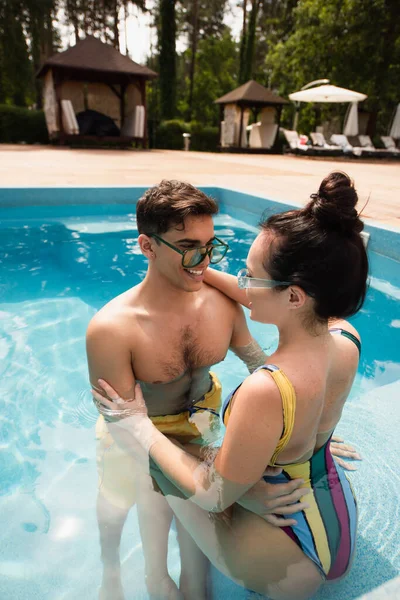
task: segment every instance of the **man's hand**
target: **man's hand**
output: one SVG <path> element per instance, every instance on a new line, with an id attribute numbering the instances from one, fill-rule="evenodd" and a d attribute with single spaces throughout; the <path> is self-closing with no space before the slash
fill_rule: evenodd
<path id="1" fill-rule="evenodd" d="M 359 461 L 363 459 L 362 458 L 355 448 L 347 444 L 345 444 L 343 438 L 336 436 L 332 436 L 330 447 L 331 454 L 335 457 L 335 461 L 346 470 L 353 471 L 357 469 L 357 467 L 351 463 L 345 461 L 339 457 L 344 457 Z"/>
<path id="2" fill-rule="evenodd" d="M 294 525 L 298 522 L 292 518 L 285 518 L 277 515 L 292 515 L 309 507 L 308 503 L 298 501 L 305 495 L 310 493 L 310 489 L 299 487 L 305 483 L 300 479 L 295 479 L 286 483 L 272 484 L 261 480 L 256 484 L 243 496 L 237 502 L 246 509 L 260 516 L 265 520 L 274 526 L 281 527 Z M 272 467 L 268 467 L 264 474 L 266 476 L 278 476 L 283 470 Z"/>

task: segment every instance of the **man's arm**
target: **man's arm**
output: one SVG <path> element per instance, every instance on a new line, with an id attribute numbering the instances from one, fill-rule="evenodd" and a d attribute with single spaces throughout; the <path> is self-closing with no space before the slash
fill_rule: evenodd
<path id="1" fill-rule="evenodd" d="M 131 339 L 131 332 L 129 332 L 129 339 L 122 326 L 111 318 L 98 314 L 91 321 L 87 330 L 86 341 L 87 358 L 91 385 L 104 395 L 104 391 L 98 386 L 98 379 L 106 379 L 118 392 L 120 397 L 126 399 L 134 398 L 135 379 L 132 368 L 130 347 Z"/>

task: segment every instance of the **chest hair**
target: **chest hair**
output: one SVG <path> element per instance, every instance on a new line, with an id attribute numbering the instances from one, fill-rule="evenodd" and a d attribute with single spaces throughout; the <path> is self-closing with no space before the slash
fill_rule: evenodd
<path id="1" fill-rule="evenodd" d="M 191 326 L 186 326 L 181 329 L 178 340 L 173 344 L 173 348 L 169 355 L 169 361 L 164 363 L 164 369 L 166 374 L 171 377 L 175 377 L 185 371 L 191 372 L 199 367 L 211 365 L 221 360 L 221 357 L 218 357 L 211 347 L 206 348 L 200 342 L 197 335 L 194 332 Z"/>

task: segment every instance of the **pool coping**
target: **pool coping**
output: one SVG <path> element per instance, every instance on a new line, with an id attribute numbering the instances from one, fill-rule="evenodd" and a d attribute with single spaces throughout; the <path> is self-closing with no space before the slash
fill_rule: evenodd
<path id="1" fill-rule="evenodd" d="M 47 187 L 37 186 L 30 187 L 22 186 L 0 186 L 0 208 L 28 206 L 55 206 L 77 204 L 91 205 L 118 204 L 134 204 L 143 193 L 152 185 L 135 186 L 68 186 Z M 230 187 L 200 185 L 199 188 L 208 194 L 215 197 L 217 201 L 226 206 L 234 206 L 260 218 L 284 210 L 302 207 L 301 203 L 290 202 L 263 194 L 255 195 Z M 386 224 L 382 224 L 372 219 L 364 220 L 365 232 L 369 234 L 368 249 L 398 261 L 400 261 L 400 228 Z M 110 199 L 110 191 L 114 191 L 113 197 Z M 82 198 L 82 192 L 85 192 L 85 199 Z M 14 196 L 18 191 L 18 199 Z"/>

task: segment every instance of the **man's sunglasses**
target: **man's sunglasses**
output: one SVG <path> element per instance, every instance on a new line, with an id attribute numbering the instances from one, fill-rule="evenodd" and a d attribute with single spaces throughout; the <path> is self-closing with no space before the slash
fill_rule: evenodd
<path id="1" fill-rule="evenodd" d="M 204 246 L 196 247 L 183 250 L 172 244 L 155 234 L 151 234 L 152 237 L 182 255 L 182 266 L 185 268 L 192 268 L 200 264 L 208 256 L 211 264 L 217 264 L 224 258 L 229 248 L 228 244 L 216 237 L 215 237 L 213 241 Z"/>

